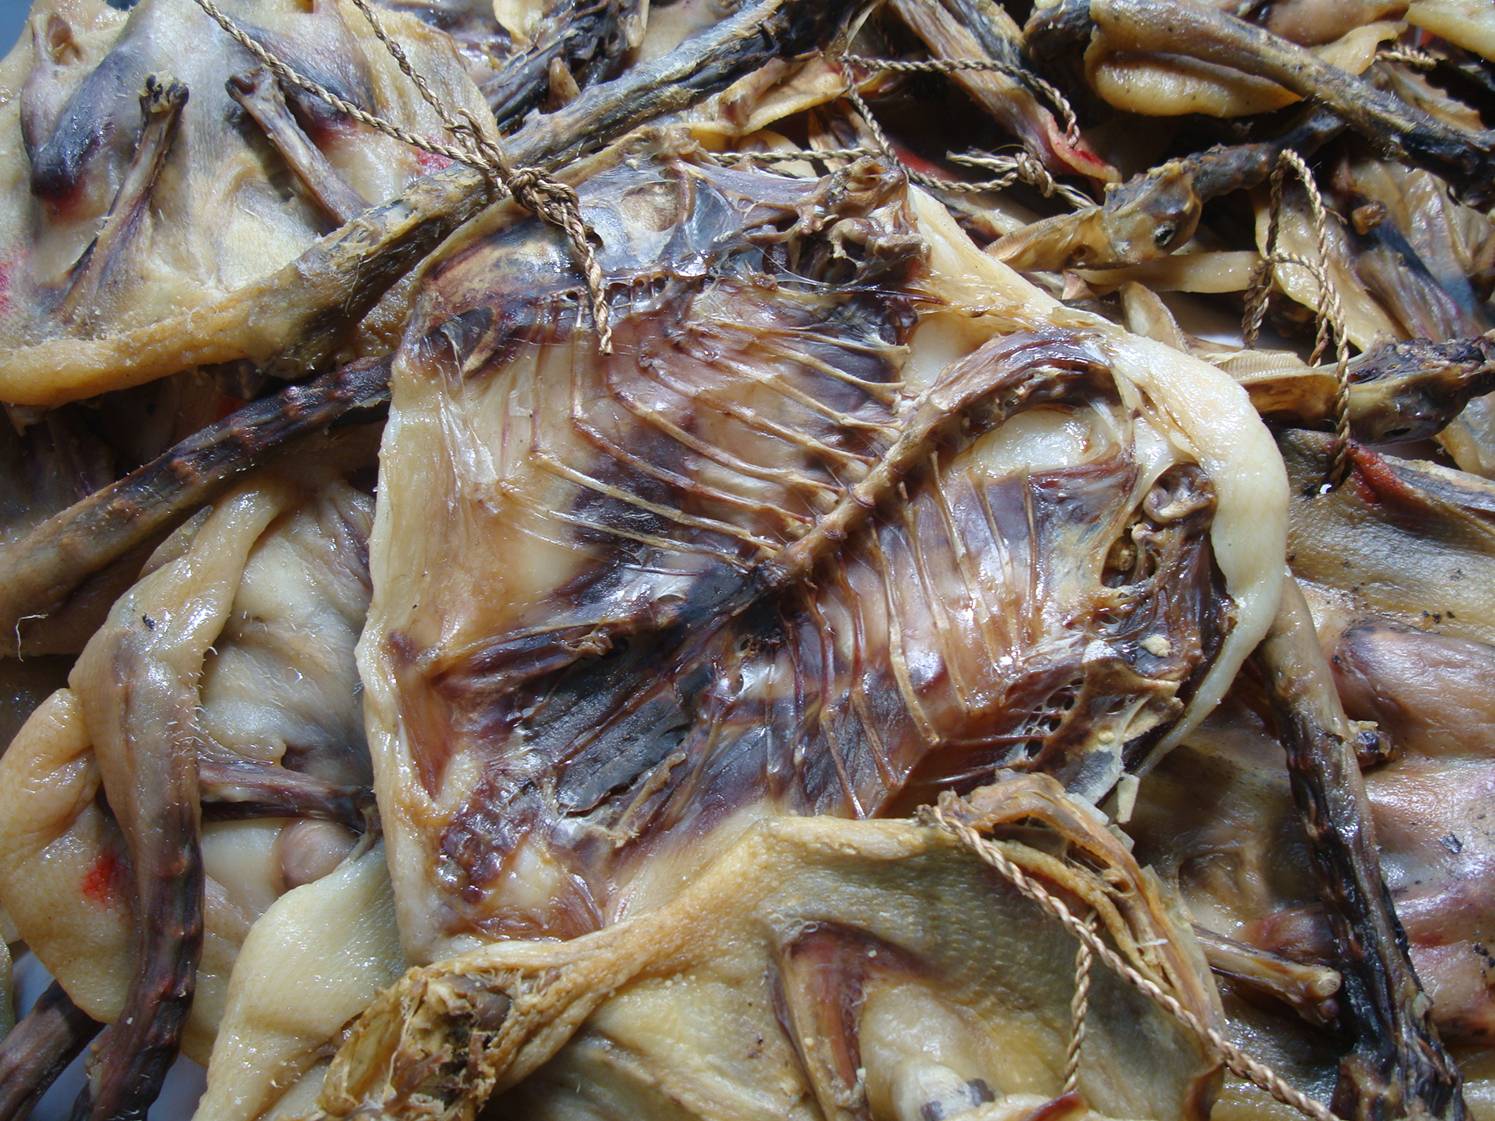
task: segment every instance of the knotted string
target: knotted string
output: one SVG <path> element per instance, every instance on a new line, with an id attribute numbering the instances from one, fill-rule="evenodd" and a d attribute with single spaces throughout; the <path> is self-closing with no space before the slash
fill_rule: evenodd
<path id="1" fill-rule="evenodd" d="M 481 173 L 493 194 L 507 192 L 519 205 L 564 233 L 585 281 L 601 353 L 610 353 L 612 335 L 603 274 L 593 246 L 594 234 L 581 213 L 579 199 L 574 189 L 539 167 L 512 167 L 497 143 L 485 134 L 474 117 L 463 109 L 453 113 L 435 93 L 426 79 L 417 71 L 398 42 L 389 35 L 367 0 L 351 0 L 368 22 L 374 34 L 441 121 L 446 130 L 459 144 L 453 145 L 418 134 L 376 114 L 370 113 L 300 72 L 250 36 L 211 0 L 195 0 L 199 8 L 281 81 L 305 91 L 366 126 L 413 147 L 473 167 Z"/>
<path id="2" fill-rule="evenodd" d="M 1227 1069 L 1315 1121 L 1341 1121 L 1331 1110 L 1286 1082 L 1275 1070 L 1248 1055 L 1156 982 L 1139 971 L 1102 940 L 1092 923 L 1077 916 L 1064 902 L 1033 879 L 995 844 L 983 836 L 963 818 L 964 802 L 947 790 L 935 805 L 921 807 L 915 817 L 924 824 L 946 832 L 1011 884 L 1014 889 L 1063 926 L 1092 955 L 1181 1024 Z"/>
<path id="3" fill-rule="evenodd" d="M 1350 443 L 1349 347 L 1341 298 L 1330 274 L 1329 218 L 1312 173 L 1303 159 L 1295 150 L 1287 149 L 1280 154 L 1271 178 L 1268 231 L 1264 253 L 1253 272 L 1246 296 L 1242 332 L 1246 346 L 1255 348 L 1267 307 L 1274 265 L 1292 265 L 1306 270 L 1319 286 L 1320 296 L 1315 315 L 1316 335 L 1310 365 L 1319 364 L 1332 336 L 1336 353 L 1334 413 L 1335 433 L 1327 483 L 1336 488 L 1347 475 Z M 1297 255 L 1277 252 L 1285 177 L 1289 169 L 1299 177 L 1307 194 L 1318 262 L 1310 262 Z"/>

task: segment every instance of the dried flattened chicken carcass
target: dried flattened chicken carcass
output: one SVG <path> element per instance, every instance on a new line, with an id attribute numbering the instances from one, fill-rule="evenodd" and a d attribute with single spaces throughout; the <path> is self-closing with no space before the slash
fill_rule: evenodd
<path id="1" fill-rule="evenodd" d="M 206 1060 L 236 953 L 253 923 L 281 893 L 326 875 L 355 847 L 373 820 L 369 760 L 363 739 L 353 648 L 370 596 L 365 552 L 373 505 L 368 495 L 336 477 L 318 482 L 301 473 L 304 487 L 262 475 L 187 523 L 158 550 L 145 576 L 122 597 L 74 666 L 69 684 L 37 709 L 0 761 L 6 806 L 0 817 L 0 900 L 30 946 L 90 1017 L 109 1023 L 92 1068 L 91 1115 L 112 1116 L 148 1105 L 177 1046 Z"/>
<path id="2" fill-rule="evenodd" d="M 1203 1118 L 1214 1091 L 1217 1067 L 1194 1036 L 1106 967 L 1094 967 L 1075 1092 L 1062 1094 L 1075 976 L 1075 941 L 1052 918 L 944 833 L 915 823 L 782 818 L 761 821 L 663 907 L 575 939 L 495 943 L 411 972 L 370 1006 L 334 1062 L 314 1116 L 471 1119 L 494 1092 L 496 1115 L 538 1118 L 820 1117 L 912 1121 L 1040 1116 Z M 1092 808 L 1068 799 L 1047 776 L 1024 776 L 978 790 L 956 816 L 969 829 L 997 835 L 1001 853 L 1043 891 L 1094 919 L 1104 941 L 1205 1026 L 1219 1013 L 1198 950 L 1154 885 Z"/>
<path id="3" fill-rule="evenodd" d="M 1268 438 L 1240 389 L 1209 368 L 1051 302 L 974 248 L 940 207 L 872 160 L 820 181 L 722 169 L 662 136 L 595 173 L 581 189 L 613 301 L 615 354 L 599 356 L 577 318 L 578 289 L 555 243 L 500 211 L 456 237 L 426 269 L 415 314 L 395 363 L 371 566 L 377 595 L 360 646 L 379 796 L 407 950 L 417 962 L 499 936 L 575 936 L 662 901 L 754 819 L 775 812 L 859 817 L 907 810 L 945 785 L 978 786 L 1000 765 L 1048 770 L 1091 799 L 1209 709 L 1263 631 L 1280 587 L 1282 480 Z"/>

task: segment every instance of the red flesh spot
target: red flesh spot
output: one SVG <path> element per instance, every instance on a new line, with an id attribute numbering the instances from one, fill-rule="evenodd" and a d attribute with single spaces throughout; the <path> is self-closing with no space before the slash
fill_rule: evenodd
<path id="1" fill-rule="evenodd" d="M 116 901 L 121 887 L 122 873 L 122 865 L 115 854 L 107 850 L 98 856 L 83 877 L 81 887 L 82 895 L 91 902 L 102 907 L 111 905 Z"/>
<path id="2" fill-rule="evenodd" d="M 424 174 L 446 169 L 454 162 L 448 157 L 439 153 L 422 150 L 417 150 L 416 157 L 419 166 Z"/>

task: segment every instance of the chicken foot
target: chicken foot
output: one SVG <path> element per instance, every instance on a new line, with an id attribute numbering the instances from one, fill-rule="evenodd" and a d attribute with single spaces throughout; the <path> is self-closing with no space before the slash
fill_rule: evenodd
<path id="1" fill-rule="evenodd" d="M 1341 1116 L 1354 1121 L 1417 1117 L 1462 1121 L 1466 1114 L 1459 1073 L 1432 1025 L 1430 1003 L 1407 956 L 1406 938 L 1383 880 L 1355 746 L 1358 732 L 1343 712 L 1301 591 L 1287 576 L 1279 613 L 1256 656 L 1287 758 L 1291 785 L 1325 902 L 1342 977 L 1341 1017 L 1354 1043 L 1342 1060 L 1333 1108 Z"/>

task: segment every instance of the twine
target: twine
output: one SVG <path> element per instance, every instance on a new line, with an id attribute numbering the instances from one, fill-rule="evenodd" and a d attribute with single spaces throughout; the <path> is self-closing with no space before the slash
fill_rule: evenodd
<path id="1" fill-rule="evenodd" d="M 1088 942 L 1082 940 L 1077 943 L 1076 960 L 1076 983 L 1071 1005 L 1071 1032 L 1067 1052 L 1063 1094 L 1077 1091 L 1082 1047 L 1086 1030 L 1094 955 Z M 1096 918 L 1093 912 L 1085 921 L 1085 927 L 1093 933 L 1096 925 Z"/>
<path id="2" fill-rule="evenodd" d="M 1140 972 L 1103 941 L 1089 921 L 1078 918 L 1064 902 L 1036 882 L 994 844 L 982 836 L 970 825 L 956 816 L 966 804 L 947 790 L 936 805 L 921 807 L 915 816 L 924 824 L 944 830 L 1005 879 L 1020 893 L 1067 929 L 1089 951 L 1137 991 L 1145 995 L 1194 1035 L 1226 1068 L 1314 1121 L 1341 1121 L 1332 1111 L 1283 1080 L 1272 1068 L 1246 1054 L 1150 978 Z"/>
<path id="3" fill-rule="evenodd" d="M 953 161 L 979 166 L 998 167 L 1004 174 L 994 179 L 973 181 L 948 179 L 931 175 L 909 166 L 898 158 L 891 141 L 854 83 L 848 85 L 844 95 L 863 119 L 873 139 L 875 148 L 865 150 L 867 155 L 880 155 L 899 163 L 909 180 L 928 189 L 958 193 L 975 193 L 1004 189 L 1019 179 L 1034 186 L 1046 197 L 1058 194 L 1072 202 L 1078 197 L 1083 205 L 1089 205 L 1089 199 L 1070 188 L 1059 185 L 1040 161 L 1025 149 L 1015 157 L 1002 157 L 974 155 L 952 156 Z M 948 60 L 938 64 L 945 67 L 964 60 Z"/>
<path id="4" fill-rule="evenodd" d="M 1329 217 L 1312 173 L 1301 156 L 1291 148 L 1281 152 L 1271 177 L 1268 233 L 1264 252 L 1253 273 L 1246 297 L 1242 332 L 1245 345 L 1255 348 L 1267 307 L 1274 265 L 1292 265 L 1306 270 L 1320 286 L 1320 299 L 1315 315 L 1316 337 L 1309 363 L 1314 366 L 1321 360 L 1332 335 L 1336 353 L 1334 413 L 1335 433 L 1328 477 L 1330 487 L 1337 487 L 1347 475 L 1350 443 L 1349 349 L 1344 312 L 1337 288 L 1330 277 Z M 1311 223 L 1316 239 L 1317 264 L 1296 255 L 1277 252 L 1284 182 L 1288 170 L 1292 170 L 1303 184 L 1309 200 Z"/>
<path id="5" fill-rule="evenodd" d="M 611 328 L 603 275 L 592 244 L 594 234 L 582 215 L 576 190 L 537 167 L 512 167 L 497 144 L 484 135 L 476 120 L 464 110 L 454 115 L 410 62 L 402 47 L 388 34 L 367 0 L 352 0 L 368 22 L 374 34 L 460 146 L 448 144 L 411 131 L 383 117 L 368 112 L 306 76 L 252 38 L 211 0 L 195 0 L 199 8 L 280 80 L 313 95 L 339 111 L 382 134 L 419 149 L 478 169 L 494 194 L 504 191 L 541 220 L 563 231 L 586 284 L 600 352 L 611 352 Z"/>
<path id="6" fill-rule="evenodd" d="M 1428 70 L 1435 69 L 1440 60 L 1434 55 L 1421 49 L 1396 47 L 1383 49 L 1376 53 L 1375 61 L 1399 62 L 1415 69 Z"/>

